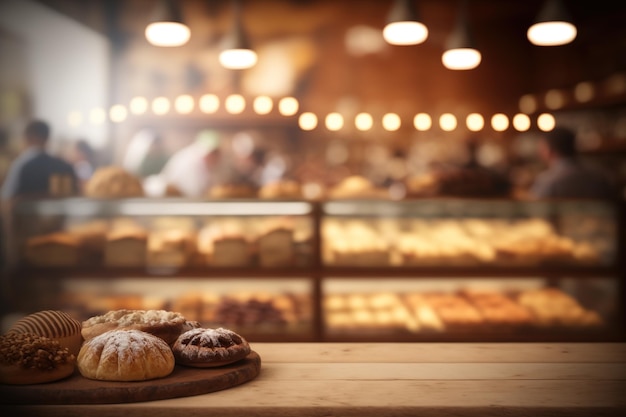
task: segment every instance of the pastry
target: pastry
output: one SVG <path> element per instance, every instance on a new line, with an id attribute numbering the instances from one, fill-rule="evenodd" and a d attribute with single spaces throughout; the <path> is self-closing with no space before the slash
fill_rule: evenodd
<path id="1" fill-rule="evenodd" d="M 140 180 L 120 167 L 114 166 L 105 166 L 97 169 L 89 180 L 85 186 L 85 196 L 93 198 L 117 198 L 144 197 L 144 192 L 143 187 Z"/>
<path id="2" fill-rule="evenodd" d="M 168 375 L 174 370 L 175 361 L 171 348 L 161 339 L 148 333 L 138 330 L 117 330 L 107 331 L 85 342 L 80 351 L 77 360 L 79 372 L 85 377 L 90 379 L 112 381 L 142 381 L 160 378 Z"/>
<path id="3" fill-rule="evenodd" d="M 25 253 L 25 260 L 32 265 L 42 267 L 68 267 L 77 265 L 79 258 L 79 239 L 72 234 L 61 232 L 33 237 L 26 242 Z"/>
<path id="4" fill-rule="evenodd" d="M 246 357 L 250 352 L 250 347 L 247 341 L 240 335 L 230 330 L 222 328 L 212 329 L 197 328 L 188 331 L 179 336 L 172 348 L 177 364 L 195 367 L 214 367 L 221 366 L 236 362 Z"/>
<path id="5" fill-rule="evenodd" d="M 335 199 L 366 198 L 384 198 L 388 197 L 387 190 L 376 188 L 374 184 L 364 177 L 357 175 L 353 175 L 344 179 L 335 186 L 329 193 L 330 198 Z"/>
<path id="6" fill-rule="evenodd" d="M 116 227 L 108 233 L 105 248 L 104 261 L 106 266 L 123 267 L 135 267 L 144 266 L 146 261 L 147 241 L 147 232 L 140 227 L 133 225 Z"/>
<path id="7" fill-rule="evenodd" d="M 63 311 L 45 310 L 28 315 L 15 322 L 7 333 L 30 333 L 56 340 L 63 347 L 68 348 L 71 353 L 76 355 L 79 351 L 82 343 L 81 328 L 81 323 Z"/>
<path id="8" fill-rule="evenodd" d="M 298 182 L 291 180 L 279 180 L 277 181 L 271 182 L 263 186 L 259 191 L 259 198 L 264 199 L 302 199 L 302 193 L 300 185 Z"/>
<path id="9" fill-rule="evenodd" d="M 281 267 L 293 265 L 295 256 L 294 247 L 294 229 L 288 225 L 279 224 L 275 228 L 269 227 L 260 235 L 257 241 L 259 262 L 262 267 Z"/>
<path id="10" fill-rule="evenodd" d="M 209 190 L 208 197 L 212 199 L 236 199 L 257 198 L 257 191 L 255 187 L 249 184 L 243 183 L 233 183 L 231 184 L 226 184 L 218 185 L 214 186 Z"/>
<path id="11" fill-rule="evenodd" d="M 130 330 L 140 330 L 152 334 L 161 338 L 170 345 L 175 342 L 178 337 L 182 332 L 186 319 L 182 314 L 164 310 L 130 310 L 123 309 L 110 311 L 103 315 L 91 317 L 82 323 L 82 332 L 83 338 L 87 341 L 99 335 L 111 330 L 121 329 Z"/>
<path id="12" fill-rule="evenodd" d="M 76 358 L 68 349 L 61 346 L 57 341 L 30 333 L 21 333 L 13 332 L 0 337 L 0 383 L 20 385 L 44 383 L 59 380 L 69 376 L 75 371 Z"/>

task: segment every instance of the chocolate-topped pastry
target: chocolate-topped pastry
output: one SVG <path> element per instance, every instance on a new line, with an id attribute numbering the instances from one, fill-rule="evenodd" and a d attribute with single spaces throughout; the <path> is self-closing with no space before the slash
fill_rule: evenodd
<path id="1" fill-rule="evenodd" d="M 248 342 L 240 335 L 230 330 L 222 328 L 213 329 L 201 328 L 195 328 L 184 333 L 177 339 L 172 348 L 177 364 L 195 367 L 216 367 L 225 365 L 236 362 L 246 357 L 251 351 Z"/>

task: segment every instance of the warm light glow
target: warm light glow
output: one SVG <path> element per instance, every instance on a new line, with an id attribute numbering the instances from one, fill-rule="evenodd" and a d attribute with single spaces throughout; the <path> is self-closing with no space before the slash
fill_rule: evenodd
<path id="1" fill-rule="evenodd" d="M 245 108 L 246 104 L 244 97 L 238 94 L 234 94 L 228 96 L 225 101 L 225 107 L 227 112 L 233 114 L 239 114 L 243 112 Z"/>
<path id="2" fill-rule="evenodd" d="M 574 96 L 577 101 L 582 103 L 590 101 L 594 97 L 595 93 L 595 88 L 591 82 L 581 82 L 575 86 L 574 92 Z"/>
<path id="3" fill-rule="evenodd" d="M 513 126 L 517 131 L 522 132 L 529 130 L 531 122 L 529 116 L 525 114 L 519 113 L 513 117 L 512 122 Z"/>
<path id="4" fill-rule="evenodd" d="M 482 130 L 484 126 L 484 119 L 482 115 L 478 113 L 472 113 L 467 116 L 466 121 L 466 125 L 469 130 L 475 132 Z"/>
<path id="5" fill-rule="evenodd" d="M 219 61 L 224 68 L 231 69 L 245 69 L 253 67 L 257 62 L 258 58 L 256 52 L 252 50 L 248 49 L 230 49 L 222 51 L 219 55 Z"/>
<path id="6" fill-rule="evenodd" d="M 206 94 L 200 97 L 199 104 L 200 110 L 204 113 L 211 114 L 215 113 L 219 108 L 219 99 L 216 95 L 212 94 Z"/>
<path id="7" fill-rule="evenodd" d="M 174 105 L 177 112 L 181 114 L 188 114 L 192 112 L 194 108 L 194 100 L 192 96 L 188 95 L 181 95 L 176 98 Z"/>
<path id="8" fill-rule="evenodd" d="M 537 119 L 537 125 L 539 129 L 545 132 L 553 130 L 556 124 L 556 123 L 555 119 L 553 115 L 548 113 L 544 113 L 540 115 L 539 115 Z"/>
<path id="9" fill-rule="evenodd" d="M 176 22 L 155 22 L 148 25 L 145 30 L 145 34 L 146 38 L 152 45 L 164 47 L 172 47 L 181 46 L 187 43 L 190 38 L 190 29 L 184 24 Z"/>
<path id="10" fill-rule="evenodd" d="M 163 97 L 156 97 L 152 102 L 152 110 L 155 114 L 159 115 L 163 115 L 169 112 L 170 108 L 170 102 L 167 98 Z"/>
<path id="11" fill-rule="evenodd" d="M 127 118 L 128 112 L 125 106 L 124 106 L 120 104 L 116 104 L 111 107 L 109 111 L 109 116 L 112 122 L 117 123 L 123 122 Z"/>
<path id="12" fill-rule="evenodd" d="M 342 115 L 336 112 L 333 112 L 328 114 L 325 119 L 325 124 L 328 130 L 335 131 L 342 129 L 344 124 L 344 120 Z"/>
<path id="13" fill-rule="evenodd" d="M 313 113 L 309 112 L 305 112 L 300 115 L 299 120 L 299 125 L 302 130 L 310 131 L 316 128 L 318 123 L 318 119 L 316 115 Z"/>
<path id="14" fill-rule="evenodd" d="M 278 109 L 281 114 L 285 116 L 291 116 L 297 113 L 299 106 L 297 99 L 290 97 L 285 97 L 280 100 L 278 104 Z"/>
<path id="15" fill-rule="evenodd" d="M 82 123 L 82 116 L 81 112 L 77 111 L 72 111 L 68 114 L 67 121 L 68 125 L 71 127 L 77 127 L 81 125 Z"/>
<path id="16" fill-rule="evenodd" d="M 253 102 L 253 108 L 256 113 L 263 115 L 268 114 L 272 111 L 273 107 L 273 101 L 270 97 L 266 96 L 257 96 Z"/>
<path id="17" fill-rule="evenodd" d="M 130 112 L 135 115 L 138 115 L 145 114 L 148 109 L 148 105 L 149 105 L 148 101 L 145 97 L 137 96 L 139 97 L 134 97 L 130 102 L 129 104 Z"/>
<path id="18" fill-rule="evenodd" d="M 382 121 L 383 128 L 388 131 L 396 131 L 400 128 L 401 124 L 401 121 L 400 116 L 394 113 L 388 113 L 383 116 Z"/>
<path id="19" fill-rule="evenodd" d="M 418 113 L 414 118 L 414 127 L 419 131 L 425 131 L 429 130 L 432 126 L 432 120 L 429 114 L 425 113 Z"/>
<path id="20" fill-rule="evenodd" d="M 455 116 L 453 114 L 449 113 L 445 113 L 440 116 L 439 121 L 440 128 L 445 131 L 449 132 L 455 130 L 457 126 L 457 120 Z"/>
<path id="21" fill-rule="evenodd" d="M 393 22 L 386 25 L 383 31 L 383 37 L 389 44 L 396 45 L 416 45 L 424 42 L 428 36 L 428 29 L 424 24 L 414 21 L 401 21 L 399 22 Z"/>
<path id="22" fill-rule="evenodd" d="M 355 120 L 355 127 L 360 131 L 367 131 L 371 129 L 373 125 L 373 120 L 372 116 L 368 113 L 360 113 L 356 115 Z"/>
<path id="23" fill-rule="evenodd" d="M 540 46 L 554 46 L 567 44 L 571 42 L 576 38 L 577 30 L 575 26 L 569 22 L 557 21 L 551 21 L 549 22 L 542 22 L 532 25 L 527 32 L 527 36 L 531 43 Z"/>
<path id="24" fill-rule="evenodd" d="M 537 109 L 537 101 L 536 97 L 531 94 L 526 94 L 520 98 L 518 105 L 521 112 L 528 114 L 534 113 Z"/>
<path id="25" fill-rule="evenodd" d="M 478 50 L 471 48 L 458 48 L 456 49 L 451 49 L 444 52 L 442 56 L 442 61 L 445 67 L 452 70 L 468 70 L 476 68 L 481 62 L 481 55 Z"/>
<path id="26" fill-rule="evenodd" d="M 104 123 L 106 119 L 106 114 L 104 109 L 100 108 L 95 108 L 90 111 L 89 118 L 89 120 L 91 124 L 99 125 Z"/>
<path id="27" fill-rule="evenodd" d="M 491 121 L 491 125 L 493 129 L 494 130 L 499 132 L 504 131 L 509 127 L 509 119 L 506 115 L 501 113 L 497 113 L 492 116 Z"/>
<path id="28" fill-rule="evenodd" d="M 562 91 L 554 89 L 547 91 L 545 98 L 545 103 L 546 107 L 552 110 L 562 108 L 565 103 L 565 97 Z"/>

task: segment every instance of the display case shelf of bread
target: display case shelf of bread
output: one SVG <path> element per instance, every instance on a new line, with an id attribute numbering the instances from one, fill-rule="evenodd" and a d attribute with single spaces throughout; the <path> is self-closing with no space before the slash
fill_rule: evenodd
<path id="1" fill-rule="evenodd" d="M 75 317 L 83 319 L 109 311 L 126 309 L 135 310 L 171 310 L 179 312 L 191 321 L 197 321 L 207 326 L 226 326 L 253 335 L 277 333 L 299 334 L 311 332 L 312 318 L 312 304 L 310 294 L 286 291 L 272 293 L 268 292 L 229 292 L 220 294 L 202 289 L 201 291 L 186 292 L 169 298 L 143 294 L 114 294 L 106 295 L 94 292 L 66 292 L 54 298 L 54 307 L 71 313 Z"/>
<path id="2" fill-rule="evenodd" d="M 536 288 L 511 292 L 489 290 L 461 290 L 454 292 L 412 292 L 400 294 L 388 292 L 360 293 L 332 293 L 325 296 L 323 302 L 326 329 L 329 334 L 345 334 L 352 331 L 362 334 L 370 330 L 379 334 L 384 331 L 413 333 L 488 332 L 498 333 L 509 332 L 521 333 L 531 330 L 581 330 L 599 329 L 605 327 L 605 320 L 595 311 L 585 308 L 572 297 L 559 289 L 549 288 Z"/>
<path id="3" fill-rule="evenodd" d="M 547 264 L 602 265 L 610 263 L 612 247 L 611 235 L 595 236 L 591 233 L 572 237 L 558 232 L 550 222 L 542 218 L 502 219 L 468 218 L 442 219 L 414 219 L 331 217 L 323 220 L 321 231 L 323 260 L 326 265 L 343 266 L 429 266 L 468 265 L 531 266 Z"/>
<path id="4" fill-rule="evenodd" d="M 37 267 L 74 267 L 84 265 L 102 265 L 108 267 L 199 267 L 203 266 L 226 267 L 248 267 L 252 266 L 273 267 L 305 266 L 311 264 L 311 235 L 312 227 L 308 218 L 283 216 L 261 217 L 205 217 L 173 217 L 136 218 L 124 217 L 94 220 L 70 225 L 61 231 L 32 237 L 26 240 L 23 247 L 23 260 L 26 264 Z"/>

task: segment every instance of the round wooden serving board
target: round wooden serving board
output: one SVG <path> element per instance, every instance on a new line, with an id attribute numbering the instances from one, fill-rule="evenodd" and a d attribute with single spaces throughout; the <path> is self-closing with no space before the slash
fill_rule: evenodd
<path id="1" fill-rule="evenodd" d="M 261 366 L 261 358 L 254 350 L 243 360 L 230 365 L 214 368 L 196 368 L 177 366 L 171 374 L 164 378 L 146 381 L 128 382 L 113 382 L 92 380 L 82 377 L 78 371 L 68 378 L 52 383 L 32 385 L 0 385 L 0 404 L 22 404 L 26 405 L 45 404 L 106 404 L 140 402 L 198 395 L 226 389 L 239 385 L 253 379 L 259 374 Z"/>

